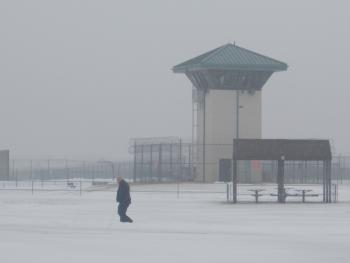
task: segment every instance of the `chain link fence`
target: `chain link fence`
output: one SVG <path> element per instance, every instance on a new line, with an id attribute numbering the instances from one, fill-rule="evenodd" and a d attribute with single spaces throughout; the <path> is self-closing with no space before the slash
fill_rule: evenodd
<path id="1" fill-rule="evenodd" d="M 121 176 L 132 182 L 141 183 L 167 183 L 196 181 L 201 182 L 204 168 L 207 177 L 215 175 L 215 181 L 229 182 L 231 180 L 230 159 L 223 159 L 227 162 L 215 161 L 210 155 L 206 157 L 206 163 L 202 162 L 202 156 L 194 155 L 197 149 L 189 143 L 180 145 L 174 143 L 140 147 L 138 152 L 131 161 L 85 161 L 54 159 L 10 159 L 9 164 L 9 176 L 1 181 L 12 181 L 17 185 L 25 181 L 63 181 L 67 182 L 74 181 L 89 181 L 95 184 L 102 182 L 115 182 L 117 176 Z M 322 183 L 323 163 L 316 161 L 285 161 L 285 182 L 291 184 L 317 184 Z M 240 183 L 275 183 L 277 176 L 277 164 L 273 161 L 240 161 L 238 179 Z M 332 181 L 341 184 L 345 181 L 350 181 L 350 156 L 333 155 L 332 166 Z M 214 146 L 216 151 L 228 151 L 229 145 L 205 145 L 209 153 Z M 261 182 L 253 182 L 252 178 L 257 171 L 261 178 Z M 226 175 L 219 170 L 226 170 Z"/>
<path id="2" fill-rule="evenodd" d="M 73 160 L 51 159 L 11 159 L 9 165 L 10 168 L 9 181 L 53 181 L 57 180 L 62 181 L 82 180 L 87 181 L 115 181 L 117 176 L 122 176 L 126 178 L 132 178 L 132 162 L 126 161 L 122 162 L 102 161 L 79 161 Z"/>

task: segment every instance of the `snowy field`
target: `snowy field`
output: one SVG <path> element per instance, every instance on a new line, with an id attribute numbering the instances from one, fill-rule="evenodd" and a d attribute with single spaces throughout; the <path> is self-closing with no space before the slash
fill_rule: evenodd
<path id="1" fill-rule="evenodd" d="M 54 263 L 73 262 L 77 263 L 100 262 L 129 262 L 133 263 L 144 262 L 156 263 L 175 262 L 241 262 L 265 262 L 269 263 L 280 262 L 297 263 L 350 262 L 350 185 L 340 186 L 339 202 L 335 204 L 324 204 L 313 202 L 303 204 L 296 199 L 292 203 L 280 204 L 266 202 L 257 204 L 253 203 L 253 197 L 249 197 L 251 203 L 227 204 L 224 185 L 180 185 L 183 191 L 196 189 L 199 193 L 184 192 L 177 196 L 176 185 L 165 186 L 161 185 L 147 186 L 133 186 L 132 203 L 128 213 L 135 221 L 133 224 L 121 224 L 116 215 L 114 191 L 84 191 L 81 196 L 76 192 L 61 191 L 35 192 L 33 196 L 30 191 L 0 191 L 0 263 L 17 262 L 50 262 Z M 161 192 L 165 189 L 171 192 Z"/>

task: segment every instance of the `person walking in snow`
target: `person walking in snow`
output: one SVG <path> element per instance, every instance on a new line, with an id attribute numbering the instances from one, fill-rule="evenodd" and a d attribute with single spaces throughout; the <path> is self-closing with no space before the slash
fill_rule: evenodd
<path id="1" fill-rule="evenodd" d="M 131 218 L 126 215 L 126 212 L 128 208 L 131 203 L 130 189 L 129 184 L 121 177 L 119 176 L 117 177 L 118 187 L 116 199 L 116 202 L 119 203 L 118 208 L 118 214 L 120 217 L 120 222 L 127 222 L 132 223 L 133 221 Z"/>

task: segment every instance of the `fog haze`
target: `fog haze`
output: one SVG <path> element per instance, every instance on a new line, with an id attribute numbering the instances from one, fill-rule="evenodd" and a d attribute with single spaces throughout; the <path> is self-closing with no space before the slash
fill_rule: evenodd
<path id="1" fill-rule="evenodd" d="M 350 5 L 347 1 L 193 1 L 74 1 L 70 0 L 50 1 L 4 1 L 0 2 L 0 148 L 9 148 L 15 158 L 38 158 L 45 157 L 87 159 L 126 159 L 129 139 L 133 137 L 177 136 L 191 138 L 191 83 L 184 75 L 171 73 L 172 66 L 221 45 L 235 41 L 239 45 L 288 63 L 289 71 L 274 74 L 263 88 L 263 138 L 332 138 L 336 153 L 350 153 L 350 148 L 348 115 L 350 111 L 348 82 L 350 53 L 350 19 L 348 12 Z"/>

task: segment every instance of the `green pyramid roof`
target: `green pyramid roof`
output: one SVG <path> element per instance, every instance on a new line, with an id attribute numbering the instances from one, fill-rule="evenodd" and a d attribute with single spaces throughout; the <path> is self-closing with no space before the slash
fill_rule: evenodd
<path id="1" fill-rule="evenodd" d="M 287 69 L 288 65 L 282 62 L 257 53 L 238 46 L 234 44 L 229 43 L 191 59 L 184 62 L 173 67 L 173 71 L 176 73 L 184 73 L 188 71 L 209 70 L 239 70 L 262 71 L 284 71 Z"/>

